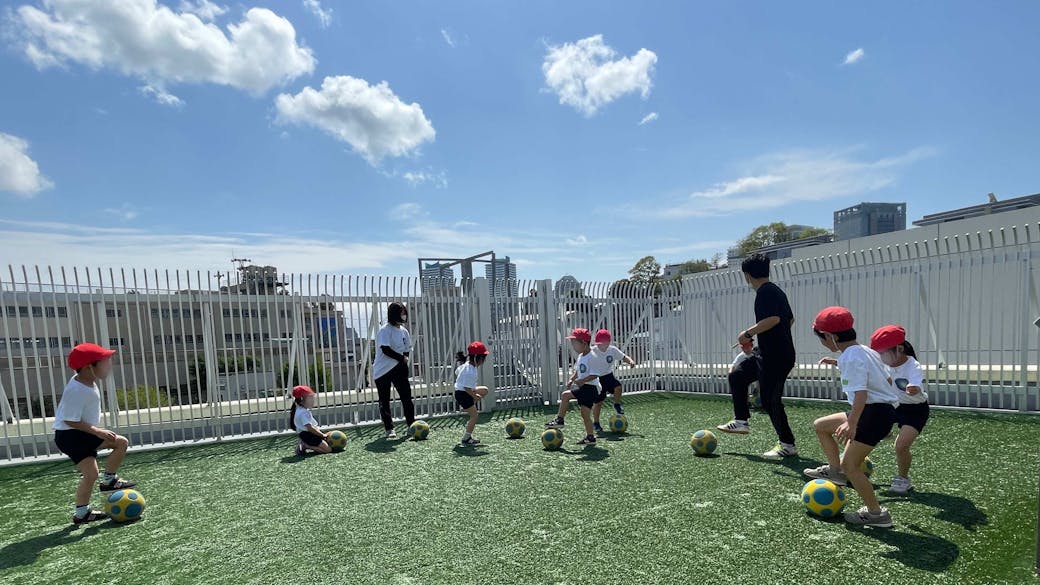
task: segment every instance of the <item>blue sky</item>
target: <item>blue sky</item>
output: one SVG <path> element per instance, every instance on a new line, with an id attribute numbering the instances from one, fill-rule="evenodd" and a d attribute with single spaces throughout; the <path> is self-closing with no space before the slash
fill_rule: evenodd
<path id="1" fill-rule="evenodd" d="M 617 2 L 372 2 L 291 1 L 254 4 L 137 0 L 118 3 L 49 0 L 6 4 L 0 40 L 0 263 L 229 269 L 232 253 L 287 271 L 414 275 L 416 256 L 462 256 L 493 249 L 518 261 L 520 277 L 614 280 L 646 253 L 668 263 L 713 255 L 759 224 L 775 221 L 830 226 L 833 210 L 862 201 L 908 201 L 911 220 L 935 211 L 982 202 L 989 191 L 1006 198 L 1038 192 L 1036 136 L 1040 136 L 1038 2 L 1004 2 L 1000 11 L 976 2 L 799 3 Z"/>

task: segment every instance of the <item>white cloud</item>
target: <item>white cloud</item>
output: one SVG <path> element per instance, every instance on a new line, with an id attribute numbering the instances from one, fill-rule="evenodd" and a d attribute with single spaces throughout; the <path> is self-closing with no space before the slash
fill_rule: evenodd
<path id="1" fill-rule="evenodd" d="M 182 107 L 185 103 L 180 98 L 166 91 L 162 88 L 149 84 L 138 87 L 139 92 L 143 95 L 153 98 L 159 104 L 177 108 Z"/>
<path id="2" fill-rule="evenodd" d="M 28 155 L 29 145 L 25 140 L 15 136 L 0 132 L 0 192 L 9 192 L 19 196 L 31 197 L 43 190 L 53 187 L 53 183 L 42 174 L 37 163 Z"/>
<path id="3" fill-rule="evenodd" d="M 549 46 L 542 67 L 546 85 L 558 95 L 560 103 L 570 106 L 587 116 L 592 116 L 602 107 L 628 93 L 639 92 L 644 99 L 649 96 L 652 85 L 651 79 L 657 59 L 656 53 L 642 47 L 634 56 L 617 58 L 616 51 L 604 43 L 602 35 L 596 35 L 575 42 L 556 46 Z"/>
<path id="4" fill-rule="evenodd" d="M 136 219 L 139 214 L 136 210 L 133 210 L 128 204 L 124 204 L 118 208 L 109 208 L 103 209 L 104 213 L 112 215 L 124 221 L 128 221 Z"/>
<path id="5" fill-rule="evenodd" d="M 227 32 L 208 20 L 219 13 L 220 8 L 208 2 L 182 4 L 179 13 L 153 0 L 121 0 L 117 2 L 84 2 L 80 0 L 43 0 L 42 9 L 27 5 L 18 7 L 12 17 L 20 47 L 38 68 L 76 63 L 94 69 L 111 69 L 142 80 L 151 85 L 186 83 L 211 83 L 240 89 L 256 95 L 313 71 L 316 61 L 310 49 L 297 44 L 295 28 L 288 20 L 265 8 L 249 8 L 240 22 L 227 25 Z"/>
<path id="6" fill-rule="evenodd" d="M 189 13 L 194 14 L 204 21 L 210 22 L 227 13 L 227 7 L 216 4 L 208 0 L 180 0 L 179 9 L 182 13 Z"/>
<path id="7" fill-rule="evenodd" d="M 715 184 L 713 187 L 703 191 L 694 192 L 691 196 L 699 198 L 717 198 L 761 189 L 788 179 L 786 177 L 773 175 L 764 175 L 762 176 L 755 176 L 743 177 L 727 182 Z"/>
<path id="8" fill-rule="evenodd" d="M 456 47 L 456 42 L 451 35 L 447 30 L 442 28 L 440 31 L 443 39 L 452 48 Z"/>
<path id="9" fill-rule="evenodd" d="M 319 19 L 322 28 L 328 28 L 331 23 L 332 14 L 333 10 L 331 8 L 327 9 L 323 9 L 319 0 L 303 0 L 303 6 L 306 9 Z"/>
<path id="10" fill-rule="evenodd" d="M 401 175 L 411 186 L 415 187 L 422 184 L 429 183 L 437 188 L 447 188 L 447 178 L 444 171 L 435 172 L 433 171 L 407 171 Z"/>
<path id="11" fill-rule="evenodd" d="M 566 239 L 566 243 L 570 246 L 580 247 L 588 245 L 589 241 L 585 235 L 581 234 L 573 238 Z"/>
<path id="12" fill-rule="evenodd" d="M 849 65 L 854 64 L 858 62 L 865 56 L 865 52 L 863 48 L 858 48 L 846 54 L 845 59 L 843 65 Z"/>
<path id="13" fill-rule="evenodd" d="M 422 144 L 435 139 L 435 130 L 418 103 L 407 104 L 394 94 L 385 81 L 370 86 L 367 81 L 347 76 L 325 77 L 320 90 L 307 87 L 297 94 L 281 94 L 275 99 L 279 122 L 313 126 L 348 144 L 371 164 L 376 165 L 385 157 L 399 157 L 413 152 Z"/>
<path id="14" fill-rule="evenodd" d="M 411 220 L 426 215 L 421 205 L 413 202 L 407 202 L 398 205 L 391 209 L 389 216 L 391 219 L 400 220 Z"/>
<path id="15" fill-rule="evenodd" d="M 651 112 L 645 116 L 640 120 L 639 125 L 641 126 L 646 124 L 658 120 L 659 116 L 657 112 Z"/>

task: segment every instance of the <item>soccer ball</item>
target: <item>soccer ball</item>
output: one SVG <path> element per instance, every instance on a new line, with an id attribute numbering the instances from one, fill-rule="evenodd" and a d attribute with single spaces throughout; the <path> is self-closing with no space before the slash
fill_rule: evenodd
<path id="1" fill-rule="evenodd" d="M 830 481 L 822 479 L 815 479 L 805 484 L 802 491 L 802 502 L 809 513 L 822 518 L 831 518 L 840 513 L 846 501 L 843 489 Z"/>
<path id="2" fill-rule="evenodd" d="M 616 414 L 611 416 L 608 422 L 611 432 L 618 433 L 623 433 L 627 432 L 628 425 L 627 418 L 623 415 Z"/>
<path id="3" fill-rule="evenodd" d="M 410 436 L 417 441 L 425 440 L 428 438 L 430 431 L 430 426 L 426 421 L 418 420 L 411 424 L 408 431 Z"/>
<path id="4" fill-rule="evenodd" d="M 345 449 L 347 442 L 347 436 L 341 431 L 336 430 L 330 433 L 326 440 L 333 452 L 339 452 Z"/>
<path id="5" fill-rule="evenodd" d="M 562 445 L 564 441 L 563 433 L 558 429 L 546 429 L 541 436 L 541 440 L 544 448 L 551 451 L 559 449 Z"/>
<path id="6" fill-rule="evenodd" d="M 762 403 L 761 396 L 757 391 L 749 395 L 748 402 L 749 408 L 756 409 L 762 409 Z"/>
<path id="7" fill-rule="evenodd" d="M 123 489 L 111 493 L 106 499 L 105 508 L 106 513 L 116 522 L 128 522 L 140 519 L 145 507 L 145 498 L 138 492 L 131 489 Z"/>
<path id="8" fill-rule="evenodd" d="M 700 430 L 693 434 L 690 440 L 690 445 L 697 455 L 702 456 L 712 454 L 717 446 L 717 438 L 711 431 L 705 430 Z"/>
<path id="9" fill-rule="evenodd" d="M 506 432 L 508 437 L 514 439 L 521 438 L 525 431 L 525 423 L 522 419 L 513 417 L 507 420 L 506 425 Z"/>

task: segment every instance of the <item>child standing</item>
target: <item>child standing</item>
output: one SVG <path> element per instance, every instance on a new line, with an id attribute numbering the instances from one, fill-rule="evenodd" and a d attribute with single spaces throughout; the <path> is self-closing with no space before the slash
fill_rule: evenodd
<path id="1" fill-rule="evenodd" d="M 613 373 L 619 361 L 631 366 L 635 366 L 636 362 L 617 347 L 611 343 L 612 339 L 610 331 L 606 329 L 599 329 L 595 337 L 595 345 L 591 349 L 594 360 L 594 371 L 598 372 L 601 389 L 592 411 L 594 432 L 603 432 L 600 422 L 601 407 L 608 393 L 613 396 L 613 406 L 618 415 L 624 415 L 624 410 L 621 402 L 622 386 Z"/>
<path id="2" fill-rule="evenodd" d="M 53 426 L 57 448 L 72 460 L 82 476 L 76 491 L 73 524 L 77 525 L 108 518 L 107 514 L 91 510 L 89 505 L 92 488 L 99 475 L 97 460 L 99 450 L 112 449 L 106 460 L 104 477 L 99 486 L 99 492 L 108 492 L 135 487 L 135 483 L 123 480 L 116 474 L 128 449 L 128 439 L 109 430 L 99 427 L 101 406 L 100 395 L 96 382 L 107 377 L 112 369 L 111 358 L 116 352 L 91 343 L 86 343 L 75 346 L 68 357 L 68 365 L 77 373 L 66 386 L 56 409 Z"/>
<path id="3" fill-rule="evenodd" d="M 472 435 L 478 418 L 476 403 L 488 394 L 488 387 L 477 385 L 478 375 L 477 369 L 484 363 L 490 352 L 485 344 L 479 341 L 474 341 L 468 346 L 466 355 L 459 351 L 456 357 L 460 365 L 457 369 L 454 396 L 459 408 L 468 413 L 469 419 L 460 444 L 464 446 L 476 446 L 482 443 Z"/>
<path id="4" fill-rule="evenodd" d="M 905 329 L 897 325 L 887 325 L 876 330 L 871 338 L 870 347 L 879 353 L 881 359 L 889 368 L 889 372 L 898 391 L 899 405 L 896 411 L 896 422 L 900 430 L 895 443 L 898 468 L 898 474 L 892 481 L 889 492 L 902 495 L 914 489 L 908 476 L 911 463 L 910 447 L 922 431 L 930 416 L 930 410 L 927 393 L 923 389 L 924 373 L 923 367 L 917 362 L 914 348 L 906 339 Z"/>
<path id="5" fill-rule="evenodd" d="M 308 449 L 321 454 L 331 453 L 331 447 L 326 441 L 328 434 L 321 431 L 311 411 L 316 401 L 316 394 L 309 386 L 299 385 L 291 390 L 294 401 L 289 418 L 289 425 L 292 430 L 297 431 L 300 440 L 296 449 L 296 456 L 304 455 Z"/>
<path id="6" fill-rule="evenodd" d="M 747 434 L 751 431 L 749 426 L 750 410 L 748 394 L 751 384 L 759 380 L 759 365 L 760 357 L 752 341 L 747 341 L 739 345 L 741 350 L 734 359 L 728 375 L 728 380 L 731 394 L 733 398 L 734 419 L 727 423 L 716 427 L 719 431 L 735 434 Z"/>
<path id="7" fill-rule="evenodd" d="M 828 461 L 826 465 L 803 471 L 808 477 L 829 480 L 841 485 L 850 482 L 866 504 L 858 510 L 845 513 L 846 521 L 853 524 L 887 528 L 893 525 L 889 511 L 881 506 L 874 492 L 872 484 L 861 469 L 861 464 L 878 443 L 889 434 L 896 419 L 895 413 L 899 398 L 886 367 L 876 352 L 858 343 L 852 314 L 844 307 L 829 307 L 822 310 L 813 321 L 813 331 L 825 347 L 841 354 L 835 363 L 839 368 L 843 390 L 851 406 L 851 412 L 834 414 L 814 420 L 814 428 Z M 843 458 L 839 455 L 839 447 L 835 437 L 846 444 Z M 825 358 L 820 363 L 829 363 L 833 361 Z"/>
<path id="8" fill-rule="evenodd" d="M 593 356 L 591 350 L 592 337 L 587 328 L 575 328 L 567 338 L 571 341 L 572 348 L 579 356 L 571 376 L 561 397 L 560 405 L 557 417 L 545 425 L 549 428 L 556 428 L 564 426 L 565 416 L 568 410 L 570 400 L 574 399 L 578 402 L 582 419 L 584 424 L 586 435 L 578 444 L 583 446 L 594 445 L 596 441 L 591 416 L 591 411 L 601 391 L 599 377 L 592 368 Z"/>

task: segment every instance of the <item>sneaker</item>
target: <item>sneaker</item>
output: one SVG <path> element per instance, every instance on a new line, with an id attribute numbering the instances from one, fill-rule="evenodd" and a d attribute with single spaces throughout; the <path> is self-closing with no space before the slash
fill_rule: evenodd
<path id="1" fill-rule="evenodd" d="M 826 464 L 815 468 L 808 468 L 803 470 L 804 475 L 813 479 L 822 479 L 830 481 L 835 484 L 841 486 L 846 486 L 848 482 L 846 475 L 840 470 L 832 470 L 830 466 Z"/>
<path id="2" fill-rule="evenodd" d="M 388 439 L 397 439 L 398 437 L 394 429 L 390 429 L 385 432 L 385 438 Z"/>
<path id="3" fill-rule="evenodd" d="M 470 438 L 464 439 L 460 441 L 460 445 L 465 446 L 477 446 L 482 444 L 477 438 L 471 436 Z"/>
<path id="4" fill-rule="evenodd" d="M 546 428 L 556 428 L 563 427 L 565 420 L 561 417 L 556 417 L 545 425 Z"/>
<path id="5" fill-rule="evenodd" d="M 581 446 L 593 445 L 597 443 L 596 437 L 592 435 L 589 435 L 577 443 Z"/>
<path id="6" fill-rule="evenodd" d="M 135 487 L 136 483 L 123 480 L 117 476 L 113 481 L 106 483 L 99 484 L 99 492 L 110 492 L 122 489 L 127 489 Z"/>
<path id="7" fill-rule="evenodd" d="M 789 445 L 781 443 L 777 443 L 776 447 L 764 453 L 761 457 L 773 459 L 780 459 L 782 458 L 796 456 L 798 453 L 797 449 L 795 445 Z"/>
<path id="8" fill-rule="evenodd" d="M 295 450 L 295 455 L 297 456 L 301 456 L 305 455 L 306 451 L 304 445 L 301 441 L 297 446 Z"/>
<path id="9" fill-rule="evenodd" d="M 855 512 L 847 512 L 844 517 L 848 523 L 856 525 L 884 528 L 889 528 L 893 526 L 892 518 L 887 508 L 882 508 L 880 513 L 871 513 L 865 505 Z"/>
<path id="10" fill-rule="evenodd" d="M 891 493 L 899 495 L 904 495 L 913 490 L 914 488 L 909 478 L 896 476 L 892 481 L 891 485 L 888 490 Z"/>
<path id="11" fill-rule="evenodd" d="M 595 432 L 599 433 L 603 432 L 603 429 L 600 422 L 596 421 L 593 426 Z"/>
<path id="12" fill-rule="evenodd" d="M 72 521 L 73 525 L 78 525 L 104 520 L 109 518 L 108 514 L 92 510 L 90 510 L 82 519 L 74 515 Z"/>
<path id="13" fill-rule="evenodd" d="M 406 428 L 405 431 L 405 437 L 409 437 L 413 436 L 414 432 L 412 427 L 410 423 Z"/>
<path id="14" fill-rule="evenodd" d="M 618 415 L 623 415 L 625 414 L 624 409 L 621 403 L 615 402 L 613 405 L 615 410 Z"/>
<path id="15" fill-rule="evenodd" d="M 724 425 L 719 425 L 715 428 L 723 432 L 734 434 L 746 434 L 750 433 L 749 423 L 745 421 L 732 420 Z"/>

